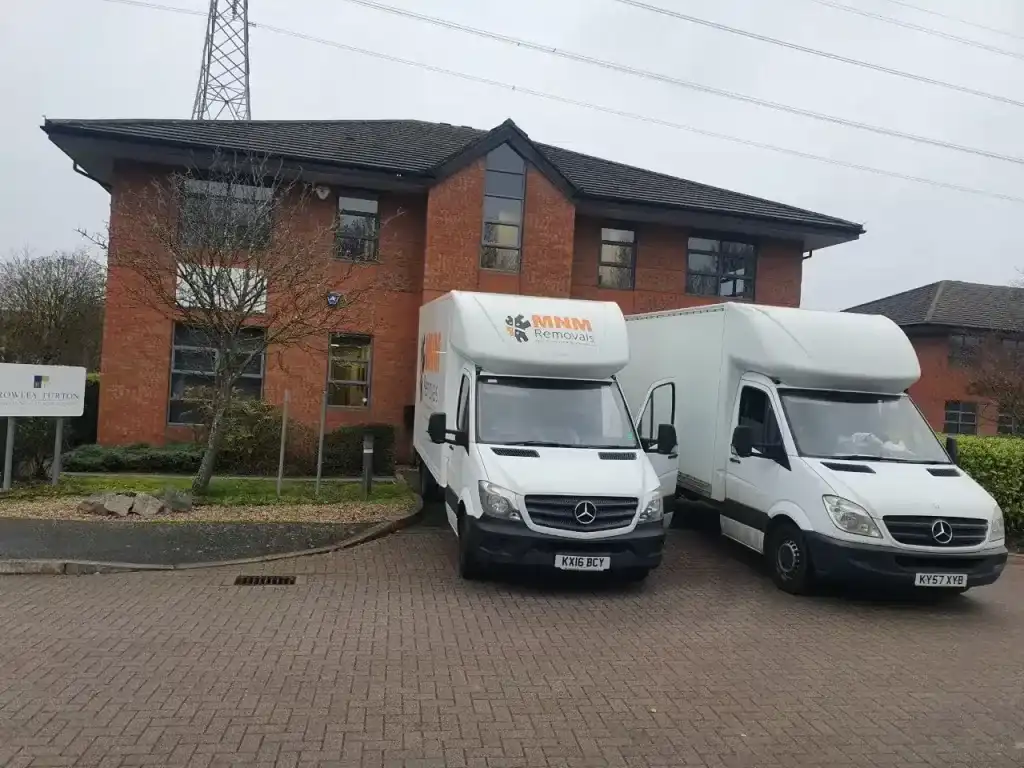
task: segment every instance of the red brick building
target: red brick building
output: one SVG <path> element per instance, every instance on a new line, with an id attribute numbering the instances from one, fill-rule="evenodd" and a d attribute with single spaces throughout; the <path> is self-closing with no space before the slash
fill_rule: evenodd
<path id="1" fill-rule="evenodd" d="M 308 213 L 319 223 L 336 221 L 341 229 L 354 227 L 370 237 L 339 238 L 333 252 L 325 247 L 324 258 L 359 259 L 381 286 L 360 322 L 340 327 L 312 353 L 287 348 L 269 356 L 245 383 L 254 395 L 279 403 L 286 388 L 291 392 L 291 414 L 315 424 L 325 379 L 330 390 L 328 424 L 392 423 L 400 429 L 399 445 L 409 445 L 405 409 L 414 402 L 418 307 L 452 289 L 614 300 L 629 314 L 733 299 L 788 306 L 799 306 L 803 261 L 811 252 L 858 238 L 864 231 L 859 224 L 534 142 L 510 120 L 490 131 L 417 121 L 243 122 L 116 120 L 47 120 L 42 129 L 74 162 L 74 168 L 111 192 L 111 233 L 133 227 L 121 202 L 141 185 L 177 166 L 200 167 L 225 150 L 270 153 L 310 182 L 330 190 Z M 154 313 L 128 307 L 124 287 L 133 277 L 118 265 L 117 238 L 112 236 L 102 363 L 99 439 L 102 444 L 159 443 L 184 436 L 180 391 L 197 373 L 180 367 L 190 348 L 188 331 Z M 378 230 L 376 222 L 391 219 L 390 225 Z"/>
<path id="2" fill-rule="evenodd" d="M 922 371 L 921 379 L 910 389 L 910 394 L 934 429 L 951 434 L 1024 434 L 1024 427 L 990 401 L 971 392 L 976 362 L 991 344 L 997 344 L 999 352 L 1008 351 L 1007 360 L 1024 356 L 1024 288 L 951 281 L 940 281 L 850 308 L 845 311 L 886 315 L 902 327 L 917 351 Z"/>

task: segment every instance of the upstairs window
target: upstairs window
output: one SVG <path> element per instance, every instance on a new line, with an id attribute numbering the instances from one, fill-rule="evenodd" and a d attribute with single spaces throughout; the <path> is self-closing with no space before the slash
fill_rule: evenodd
<path id="1" fill-rule="evenodd" d="M 181 215 L 179 223 L 180 242 L 186 247 L 226 251 L 260 249 L 269 244 L 272 225 L 273 189 L 231 182 L 185 179 L 182 184 Z"/>
<path id="2" fill-rule="evenodd" d="M 753 299 L 756 261 L 756 247 L 748 243 L 692 237 L 688 241 L 686 292 L 690 294 L 716 297 Z"/>
<path id="3" fill-rule="evenodd" d="M 526 166 L 522 158 L 509 145 L 501 145 L 488 154 L 486 161 L 483 234 L 480 266 L 485 269 L 516 273 L 520 271 Z"/>
<path id="4" fill-rule="evenodd" d="M 962 366 L 970 364 L 977 354 L 983 341 L 980 337 L 961 333 L 956 334 L 951 334 L 949 338 L 949 364 L 955 366 Z"/>
<path id="5" fill-rule="evenodd" d="M 340 259 L 361 262 L 369 262 L 378 260 L 379 232 L 379 202 L 373 198 L 339 196 L 338 201 L 338 216 L 336 230 L 336 256 Z"/>
<path id="6" fill-rule="evenodd" d="M 598 287 L 628 290 L 634 288 L 636 246 L 635 233 L 632 229 L 602 228 L 598 275 Z"/>

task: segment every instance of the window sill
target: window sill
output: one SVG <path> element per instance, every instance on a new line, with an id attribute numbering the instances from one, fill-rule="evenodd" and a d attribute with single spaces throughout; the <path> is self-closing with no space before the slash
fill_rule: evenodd
<path id="1" fill-rule="evenodd" d="M 341 256 L 333 255 L 331 260 L 338 262 L 357 265 L 365 265 L 369 266 L 374 265 L 379 265 L 381 262 L 379 258 L 369 259 L 354 259 Z"/>
<path id="2" fill-rule="evenodd" d="M 327 406 L 328 410 L 339 411 L 367 411 L 371 408 L 369 402 L 368 404 L 359 406 L 334 405 L 328 404 Z"/>
<path id="3" fill-rule="evenodd" d="M 521 275 L 522 271 L 521 269 L 513 271 L 509 270 L 504 270 L 495 268 L 491 268 L 480 266 L 479 268 L 481 271 L 505 275 Z"/>

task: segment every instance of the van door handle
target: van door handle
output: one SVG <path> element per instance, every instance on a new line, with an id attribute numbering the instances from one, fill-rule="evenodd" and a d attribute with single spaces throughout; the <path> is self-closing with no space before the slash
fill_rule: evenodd
<path id="1" fill-rule="evenodd" d="M 678 453 L 671 453 L 666 456 L 670 459 L 674 459 L 678 458 Z"/>
<path id="2" fill-rule="evenodd" d="M 741 463 L 740 459 L 732 457 L 730 457 L 729 462 L 737 464 L 741 464 Z"/>

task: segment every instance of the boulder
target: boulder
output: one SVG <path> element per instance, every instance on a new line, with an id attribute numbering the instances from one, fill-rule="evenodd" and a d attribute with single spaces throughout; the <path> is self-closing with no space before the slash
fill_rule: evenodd
<path id="1" fill-rule="evenodd" d="M 163 497 L 163 503 L 173 512 L 190 512 L 193 507 L 192 497 L 190 493 L 170 488 L 166 488 Z"/>
<path id="2" fill-rule="evenodd" d="M 126 517 L 131 511 L 134 500 L 134 496 L 125 494 L 108 494 L 104 504 L 104 507 L 108 515 L 120 517 Z"/>
<path id="3" fill-rule="evenodd" d="M 170 509 L 163 501 L 149 494 L 143 493 L 139 493 L 135 497 L 131 506 L 131 513 L 148 518 L 168 513 Z"/>
<path id="4" fill-rule="evenodd" d="M 108 499 L 112 494 L 104 492 L 90 495 L 87 499 L 83 500 L 78 506 L 78 511 L 88 514 L 99 515 L 107 515 L 106 504 Z"/>

